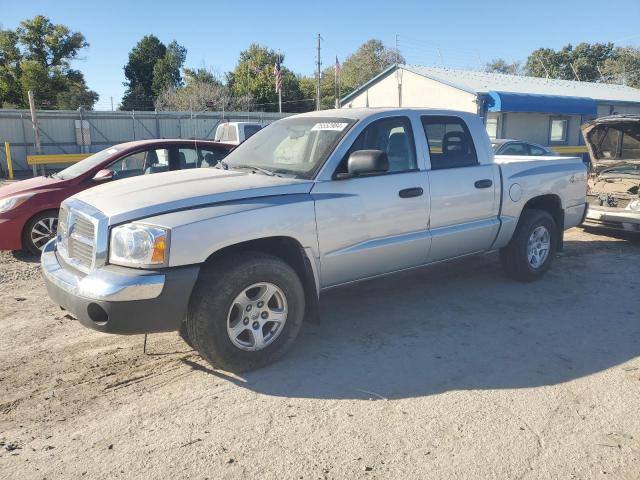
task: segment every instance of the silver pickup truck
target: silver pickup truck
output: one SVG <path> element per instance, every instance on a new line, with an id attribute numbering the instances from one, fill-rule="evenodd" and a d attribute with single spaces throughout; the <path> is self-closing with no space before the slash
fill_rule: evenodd
<path id="1" fill-rule="evenodd" d="M 481 119 L 472 114 L 446 110 L 390 109 L 344 109 L 309 113 L 285 118 L 256 133 L 215 168 L 189 170 L 128 179 L 87 190 L 62 203 L 57 237 L 46 245 L 41 261 L 49 295 L 87 327 L 104 332 L 126 334 L 177 331 L 214 366 L 238 372 L 268 364 L 291 347 L 305 318 L 316 317 L 320 294 L 325 289 L 472 254 L 498 250 L 507 275 L 523 282 L 537 279 L 547 271 L 557 250 L 562 249 L 563 231 L 582 222 L 586 201 L 586 168 L 579 158 L 503 157 L 496 161 Z"/>

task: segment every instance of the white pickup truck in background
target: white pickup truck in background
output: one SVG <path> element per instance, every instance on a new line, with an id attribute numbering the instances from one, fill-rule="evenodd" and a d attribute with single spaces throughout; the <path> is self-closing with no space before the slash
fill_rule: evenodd
<path id="1" fill-rule="evenodd" d="M 213 141 L 233 145 L 238 145 L 240 144 L 263 128 L 260 123 L 250 122 L 224 122 L 217 126 Z"/>
<path id="2" fill-rule="evenodd" d="M 49 294 L 60 305 L 72 312 L 83 325 L 103 332 L 129 334 L 178 330 L 213 366 L 238 371 L 267 365 L 287 350 L 298 334 L 304 318 L 316 316 L 319 297 L 325 289 L 472 254 L 497 251 L 508 276 L 523 281 L 537 280 L 549 269 L 556 250 L 562 249 L 563 230 L 581 224 L 586 210 L 586 168 L 580 158 L 503 156 L 496 162 L 482 120 L 474 114 L 447 110 L 390 109 L 342 109 L 307 113 L 282 119 L 266 127 L 235 149 L 216 169 L 195 169 L 123 180 L 88 190 L 66 200 L 61 209 L 57 238 L 46 245 L 41 262 Z"/>

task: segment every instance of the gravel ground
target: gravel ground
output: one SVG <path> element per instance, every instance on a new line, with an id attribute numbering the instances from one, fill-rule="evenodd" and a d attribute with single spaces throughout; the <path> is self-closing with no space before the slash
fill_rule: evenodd
<path id="1" fill-rule="evenodd" d="M 143 336 L 114 337 L 84 329 L 48 300 L 34 259 L 3 252 L 0 262 L 0 477 L 9 479 L 100 478 L 208 479 L 263 478 L 286 479 L 362 478 L 579 479 L 611 478 L 637 480 L 640 476 L 640 242 L 574 229 L 568 233 L 566 248 L 544 280 L 529 285 L 505 279 L 494 255 L 477 257 L 330 292 L 323 297 L 321 325 L 306 324 L 294 350 L 278 364 L 240 377 L 214 370 L 174 334 L 150 335 L 147 356 L 142 353 Z"/>

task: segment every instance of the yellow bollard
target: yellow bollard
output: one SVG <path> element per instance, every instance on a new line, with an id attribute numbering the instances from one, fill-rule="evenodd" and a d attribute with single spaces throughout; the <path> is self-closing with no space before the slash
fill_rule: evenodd
<path id="1" fill-rule="evenodd" d="M 10 180 L 13 180 L 13 170 L 11 154 L 10 144 L 9 142 L 5 142 L 5 149 L 6 159 L 8 171 L 8 176 Z"/>

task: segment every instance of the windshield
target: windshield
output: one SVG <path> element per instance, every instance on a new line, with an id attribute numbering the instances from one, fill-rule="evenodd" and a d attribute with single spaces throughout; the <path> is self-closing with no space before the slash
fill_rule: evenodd
<path id="1" fill-rule="evenodd" d="M 87 172 L 109 158 L 111 156 L 121 150 L 113 146 L 92 155 L 53 175 L 55 178 L 59 178 L 65 180 L 73 179 Z"/>
<path id="2" fill-rule="evenodd" d="M 640 175 L 640 165 L 634 164 L 627 164 L 609 168 L 608 168 L 600 173 L 603 175 L 611 174 L 610 175 L 622 174 L 625 175 Z"/>
<path id="3" fill-rule="evenodd" d="M 324 117 L 291 117 L 277 121 L 259 131 L 229 154 L 224 161 L 224 165 L 232 169 L 254 168 L 259 171 L 267 171 L 277 174 L 283 174 L 306 179 L 312 178 L 344 135 L 355 121 L 351 119 Z"/>

